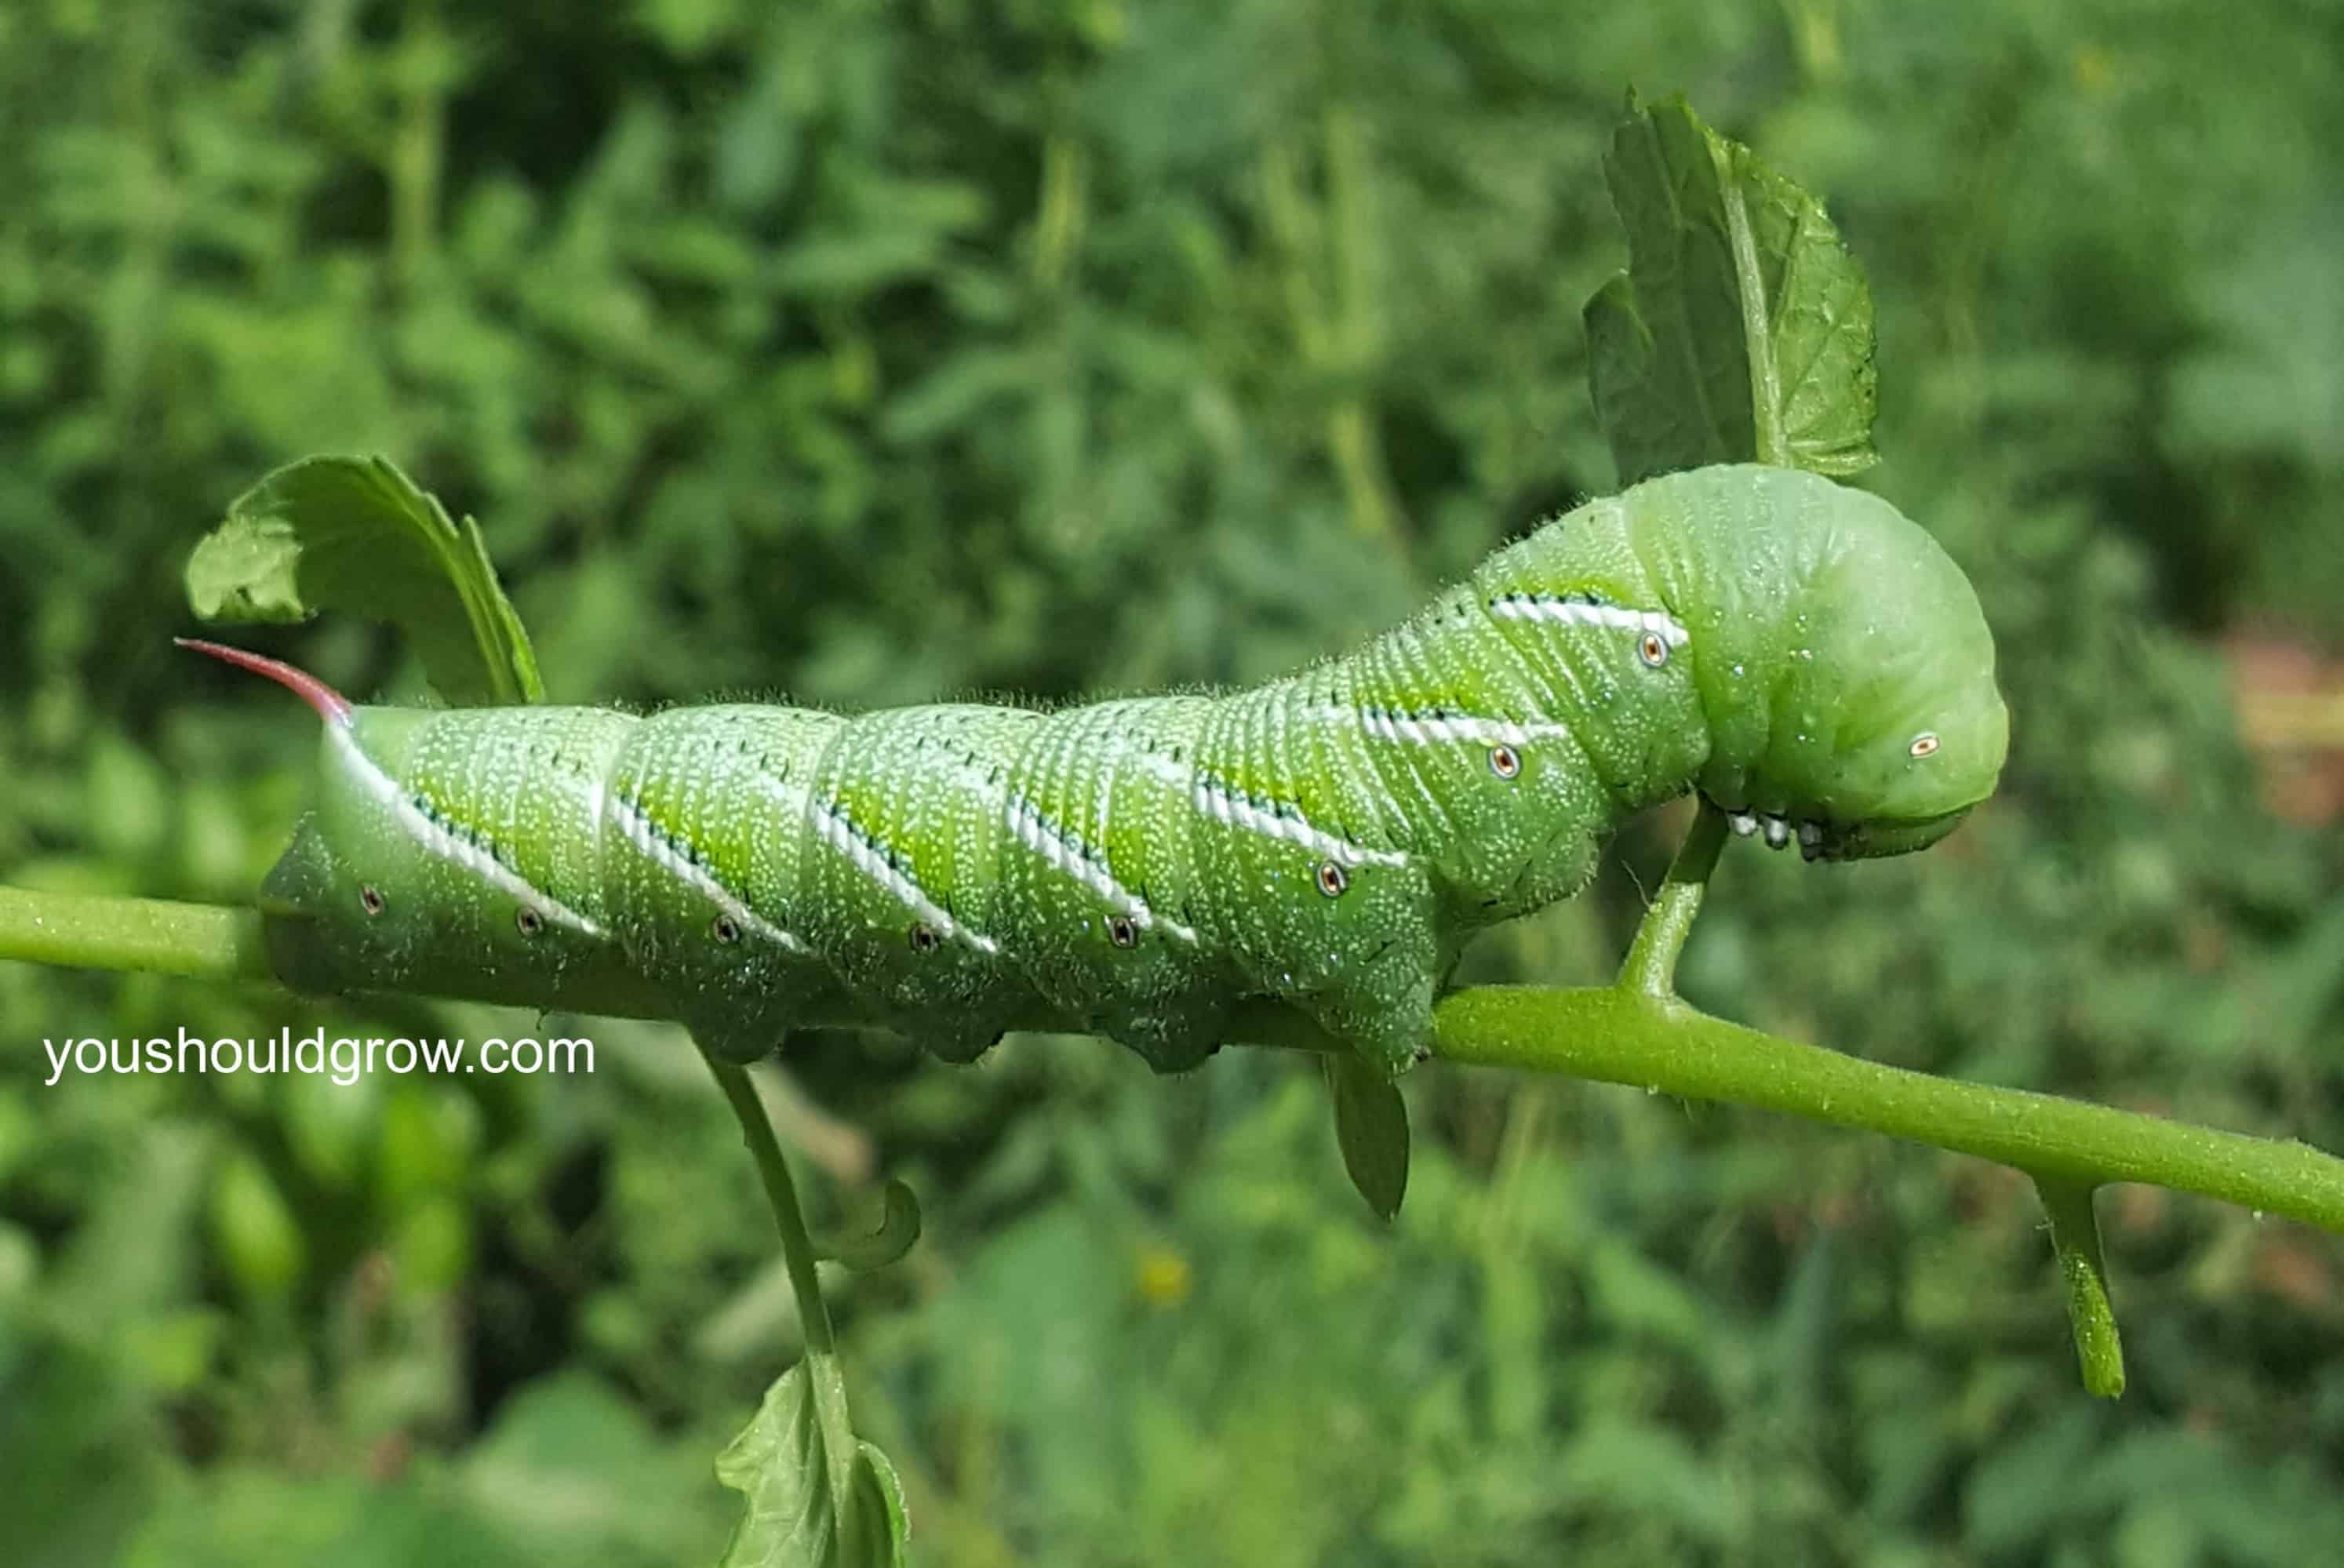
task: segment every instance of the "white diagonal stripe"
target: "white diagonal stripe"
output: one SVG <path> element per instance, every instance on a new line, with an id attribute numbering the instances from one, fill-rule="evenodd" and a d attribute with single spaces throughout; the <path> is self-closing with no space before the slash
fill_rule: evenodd
<path id="1" fill-rule="evenodd" d="M 1159 925 L 1167 933 L 1193 946 L 1198 940 L 1196 931 L 1153 910 L 1145 900 L 1123 885 L 1107 868 L 1103 857 L 1074 835 L 1050 823 L 1033 802 L 1013 794 L 1006 804 L 1006 824 L 1018 840 L 1056 869 L 1075 878 L 1144 930 Z"/>
<path id="2" fill-rule="evenodd" d="M 986 956 L 998 954 L 998 942 L 967 926 L 933 901 L 911 877 L 891 864 L 886 853 L 844 814 L 843 808 L 833 803 L 809 803 L 816 825 L 827 843 L 846 855 L 861 871 L 885 888 L 908 909 L 945 938 L 956 940 Z"/>
<path id="3" fill-rule="evenodd" d="M 803 940 L 763 917 L 704 865 L 687 856 L 663 830 L 644 813 L 637 802 L 621 795 L 616 801 L 621 831 L 628 840 L 665 870 L 690 885 L 736 923 L 744 933 L 753 934 L 795 954 L 809 951 Z"/>
<path id="4" fill-rule="evenodd" d="M 1546 594 L 1508 593 L 1489 601 L 1490 613 L 1503 619 L 1535 620 L 1659 634 L 1672 650 L 1684 645 L 1691 640 L 1688 629 L 1665 612 L 1591 602 L 1583 598 Z"/>
<path id="5" fill-rule="evenodd" d="M 1200 774 L 1194 785 L 1192 800 L 1196 807 L 1223 824 L 1276 839 L 1283 839 L 1313 851 L 1322 858 L 1350 867 L 1362 865 L 1405 865 L 1409 857 L 1401 852 L 1374 849 L 1313 826 L 1297 805 L 1287 803 L 1265 803 Z"/>
<path id="6" fill-rule="evenodd" d="M 539 912 L 545 918 L 594 939 L 608 937 L 601 926 L 534 886 L 505 864 L 475 837 L 452 831 L 426 813 L 413 794 L 359 748 L 347 722 L 328 725 L 338 754 L 367 791 L 384 805 L 412 838 L 429 853 L 459 866 Z"/>
<path id="7" fill-rule="evenodd" d="M 1415 713 L 1373 705 L 1353 708 L 1336 705 L 1324 705 L 1304 710 L 1300 717 L 1310 722 L 1352 724 L 1396 744 L 1436 744 L 1460 743 L 1488 746 L 1504 744 L 1521 747 L 1537 739 L 1573 739 L 1568 725 L 1551 722 L 1523 723 L 1511 719 L 1458 713 L 1445 710 Z"/>

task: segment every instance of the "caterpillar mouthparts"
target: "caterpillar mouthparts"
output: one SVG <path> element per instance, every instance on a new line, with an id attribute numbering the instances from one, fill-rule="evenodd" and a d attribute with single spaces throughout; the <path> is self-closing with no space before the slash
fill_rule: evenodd
<path id="1" fill-rule="evenodd" d="M 1798 818 L 1755 810 L 1723 807 L 1729 825 L 1738 836 L 1749 837 L 1762 833 L 1769 849 L 1779 850 L 1786 848 L 1795 835 L 1803 859 L 1810 862 L 1827 856 L 1830 825 L 1820 819 Z"/>

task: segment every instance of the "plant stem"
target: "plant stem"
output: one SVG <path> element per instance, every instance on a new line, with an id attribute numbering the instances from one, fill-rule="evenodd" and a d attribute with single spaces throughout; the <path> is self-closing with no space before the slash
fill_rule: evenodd
<path id="1" fill-rule="evenodd" d="M 1935 1077 L 1746 1029 L 1636 986 L 1582 988 L 1481 987 L 1451 995 L 1436 1009 L 1436 1054 L 1451 1061 L 1632 1085 L 1685 1098 L 1733 1102 L 1999 1160 L 2044 1179 L 2096 1185 L 2116 1180 L 2145 1182 L 2202 1194 L 2344 1233 L 2344 1161 L 2303 1144 L 2224 1132 L 2037 1093 Z M 0 958 L 248 981 L 267 977 L 258 916 L 247 911 L 139 900 L 0 891 Z M 1228 1033 L 1233 1041 L 1321 1051 L 1340 1048 L 1308 1017 L 1266 1000 L 1242 1006 Z M 1700 883 L 1675 869 L 1640 938 L 1647 966 L 1672 962 Z M 655 997 L 538 997 L 532 1005 L 631 1017 L 659 1016 Z M 753 1154 L 773 1134 L 753 1096 L 743 1120 Z M 766 1186 L 795 1203 L 775 1146 Z M 1704 826 L 1699 819 L 1677 861 L 1689 875 Z M 731 1099 L 738 1068 L 717 1072 Z M 865 1018 L 808 1019 L 808 1025 L 868 1023 Z M 1065 1028 L 1064 1020 L 1036 1019 L 1030 1027 Z"/>
<path id="2" fill-rule="evenodd" d="M 50 965 L 167 974 L 210 981 L 276 983 L 268 961 L 258 914 L 247 909 L 156 900 L 59 893 L 37 893 L 0 885 L 0 957 Z"/>
<path id="3" fill-rule="evenodd" d="M 2095 1188 L 2085 1184 L 2038 1177 L 2036 1185 L 2048 1219 L 2051 1236 L 2067 1292 L 2067 1303 L 2083 1381 L 2091 1394 L 2110 1400 L 2120 1396 L 2127 1382 L 2122 1350 L 2107 1280 L 2106 1266 L 2094 1208 Z"/>
<path id="4" fill-rule="evenodd" d="M 833 1330 L 818 1281 L 815 1249 L 798 1202 L 792 1177 L 762 1101 L 745 1068 L 728 1064 L 703 1051 L 702 1055 L 740 1125 L 745 1143 L 756 1165 L 779 1232 L 785 1265 L 800 1316 L 807 1353 L 811 1356 L 830 1356 L 834 1349 Z"/>
<path id="5" fill-rule="evenodd" d="M 2202 1194 L 2344 1233 L 2344 1161 L 2302 1143 L 2226 1132 L 2026 1090 L 1945 1079 L 1780 1038 L 1703 1014 L 1685 1004 L 1607 986 L 1575 989 L 1481 987 L 1453 994 L 1436 1010 L 1436 1054 L 1449 1061 L 1596 1079 L 1694 1099 L 1732 1102 L 1881 1133 L 1995 1160 L 2044 1178 L 2095 1185 L 2117 1180 L 2150 1183 Z"/>
<path id="6" fill-rule="evenodd" d="M 1616 982 L 1619 986 L 1655 997 L 1673 997 L 1675 966 L 1703 899 L 1707 883 L 1727 838 L 1727 824 L 1723 812 L 1703 798 L 1694 820 L 1670 866 L 1660 891 L 1640 926 Z"/>

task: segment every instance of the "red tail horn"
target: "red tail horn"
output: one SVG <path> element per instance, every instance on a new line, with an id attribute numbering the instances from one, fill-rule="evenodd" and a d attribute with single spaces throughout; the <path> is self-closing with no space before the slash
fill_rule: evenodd
<path id="1" fill-rule="evenodd" d="M 237 648 L 201 640 L 175 637 L 177 645 L 203 652 L 231 664 L 265 676 L 298 694 L 324 721 L 347 723 L 353 706 L 346 698 L 318 678 L 286 663 Z"/>

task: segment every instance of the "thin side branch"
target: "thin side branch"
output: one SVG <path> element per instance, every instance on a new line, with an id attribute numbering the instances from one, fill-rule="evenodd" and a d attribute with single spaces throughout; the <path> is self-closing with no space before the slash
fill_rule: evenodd
<path id="1" fill-rule="evenodd" d="M 775 1222 L 809 1356 L 827 1356 L 834 1351 L 833 1330 L 818 1282 L 815 1247 L 803 1219 L 789 1168 L 763 1106 L 745 1069 L 704 1052 L 702 1056 L 739 1123 L 745 1144 L 756 1166 Z"/>
<path id="2" fill-rule="evenodd" d="M 1708 883 L 1727 837 L 1728 824 L 1723 812 L 1703 798 L 1692 824 L 1672 863 L 1660 891 L 1640 926 L 1616 982 L 1621 987 L 1655 997 L 1675 996 L 1674 970 L 1702 901 Z"/>
<path id="3" fill-rule="evenodd" d="M 2113 1310 L 2102 1245 L 2094 1208 L 2095 1189 L 2089 1186 L 2037 1177 L 2036 1181 L 2064 1283 L 2081 1376 L 2088 1391 L 2100 1398 L 2119 1398 L 2127 1383 L 2120 1338 Z"/>

